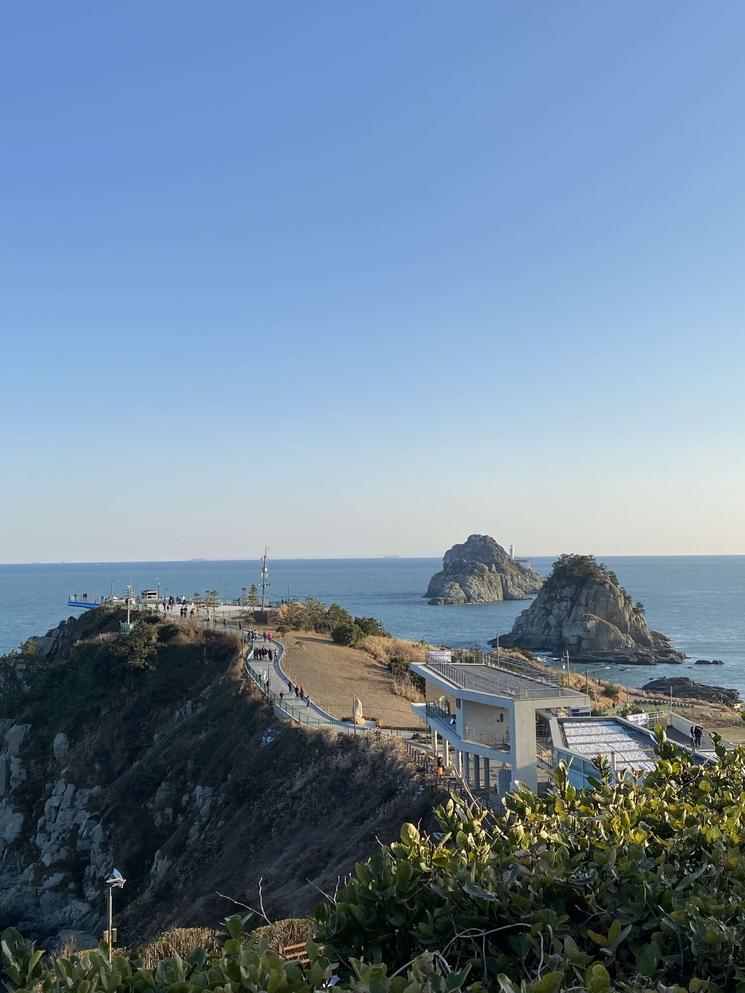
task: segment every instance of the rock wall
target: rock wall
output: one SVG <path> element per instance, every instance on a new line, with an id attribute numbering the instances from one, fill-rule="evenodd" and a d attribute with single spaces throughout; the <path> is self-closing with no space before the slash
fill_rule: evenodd
<path id="1" fill-rule="evenodd" d="M 262 876 L 267 910 L 278 917 L 312 910 L 320 888 L 333 890 L 337 876 L 374 851 L 377 837 L 393 838 L 402 821 L 428 816 L 434 798 L 396 743 L 326 735 L 278 725 L 273 712 L 245 678 L 234 638 L 226 634 L 188 631 L 162 621 L 139 625 L 134 641 L 118 635 L 118 617 L 94 610 L 28 648 L 37 654 L 0 659 L 0 738 L 0 927 L 16 926 L 48 945 L 70 931 L 82 943 L 96 944 L 104 924 L 104 878 L 115 865 L 128 881 L 115 898 L 120 940 L 130 945 L 175 924 L 216 926 L 233 908 L 217 891 L 252 904 Z"/>
<path id="2" fill-rule="evenodd" d="M 518 616 L 510 633 L 500 637 L 500 644 L 506 647 L 522 647 L 533 651 L 568 652 L 575 661 L 605 661 L 652 665 L 658 662 L 681 662 L 685 655 L 674 650 L 665 636 L 650 629 L 645 621 L 642 604 L 634 604 L 613 573 L 589 556 L 561 556 L 534 602 Z"/>
<path id="3" fill-rule="evenodd" d="M 432 577 L 425 595 L 431 604 L 485 603 L 506 600 L 526 599 L 538 592 L 542 584 L 542 577 L 534 571 L 514 561 L 505 550 L 491 536 L 471 535 L 464 543 L 455 545 L 444 554 L 443 569 Z"/>

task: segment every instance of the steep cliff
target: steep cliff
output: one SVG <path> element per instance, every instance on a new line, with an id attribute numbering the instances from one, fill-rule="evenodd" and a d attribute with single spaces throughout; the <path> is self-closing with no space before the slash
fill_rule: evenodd
<path id="1" fill-rule="evenodd" d="M 533 603 L 518 616 L 510 633 L 500 637 L 500 644 L 508 647 L 517 646 L 537 651 L 569 651 L 574 661 L 606 661 L 653 665 L 658 662 L 681 662 L 685 655 L 674 650 L 665 636 L 650 629 L 645 621 L 643 604 L 633 603 L 613 572 L 590 556 L 564 555 L 554 565 L 553 570 Z"/>
<path id="2" fill-rule="evenodd" d="M 214 925 L 233 908 L 217 891 L 254 905 L 259 877 L 263 876 L 266 911 L 278 917 L 310 911 L 321 889 L 334 889 L 337 877 L 376 849 L 376 837 L 393 838 L 403 820 L 425 816 L 433 796 L 396 744 L 303 730 L 281 724 L 244 676 L 234 637 L 143 618 L 129 637 L 118 634 L 119 616 L 99 609 L 67 623 L 0 663 L 0 929 L 12 924 L 47 941 L 69 930 L 86 940 L 98 939 L 103 922 L 102 880 L 115 864 L 128 880 L 116 897 L 121 941 L 133 942 L 172 925 Z"/>
<path id="3" fill-rule="evenodd" d="M 485 603 L 506 600 L 526 599 L 536 593 L 542 585 L 542 577 L 534 571 L 514 561 L 506 551 L 489 535 L 471 535 L 464 543 L 455 545 L 444 554 L 443 569 L 432 577 L 425 595 L 431 604 Z"/>

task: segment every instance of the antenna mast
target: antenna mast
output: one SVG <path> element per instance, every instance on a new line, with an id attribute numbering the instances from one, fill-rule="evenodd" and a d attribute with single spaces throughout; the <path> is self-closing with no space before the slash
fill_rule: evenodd
<path id="1" fill-rule="evenodd" d="M 267 581 L 268 575 L 268 568 L 267 564 L 268 552 L 268 546 L 265 546 L 265 551 L 261 560 L 262 564 L 261 575 L 261 610 L 263 613 L 265 606 L 265 591 L 267 586 L 269 585 Z"/>

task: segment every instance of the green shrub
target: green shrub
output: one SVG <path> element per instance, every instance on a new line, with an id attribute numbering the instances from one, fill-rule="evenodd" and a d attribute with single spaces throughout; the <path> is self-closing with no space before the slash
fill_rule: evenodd
<path id="1" fill-rule="evenodd" d="M 354 623 L 342 623 L 333 628 L 331 635 L 332 639 L 336 644 L 348 646 L 352 646 L 358 642 L 363 635 L 361 629 Z"/>
<path id="2" fill-rule="evenodd" d="M 11 929 L 3 931 L 1 947 L 6 989 L 11 993 L 56 993 L 63 990 L 73 993 L 198 993 L 205 990 L 228 993 L 269 991 L 273 993 L 315 993 L 324 986 L 334 973 L 336 964 L 330 961 L 314 943 L 306 944 L 309 963 L 305 965 L 285 960 L 262 939 L 257 945 L 243 940 L 242 920 L 236 917 L 226 920 L 227 931 L 217 948 L 209 952 L 200 945 L 183 957 L 177 953 L 147 965 L 142 959 L 133 961 L 122 955 L 116 955 L 110 965 L 103 948 L 42 962 L 42 952 Z M 409 963 L 395 978 L 384 965 L 352 961 L 349 977 L 335 988 L 356 993 L 460 993 L 471 970 L 467 967 L 456 973 L 446 971 L 434 955 L 425 953 Z M 478 986 L 467 987 L 477 993 Z"/>
<path id="3" fill-rule="evenodd" d="M 664 989 L 684 982 L 690 990 L 728 991 L 745 989 L 745 749 L 727 752 L 718 744 L 718 764 L 696 765 L 669 745 L 660 731 L 657 768 L 643 783 L 635 777 L 612 783 L 609 763 L 602 764 L 592 790 L 578 791 L 569 783 L 567 767 L 560 768 L 550 795 L 540 798 L 524 787 L 505 797 L 506 813 L 497 818 L 453 798 L 437 813 L 442 834 L 425 837 L 412 825 L 404 825 L 400 839 L 360 866 L 333 906 L 318 907 L 319 935 L 333 957 L 364 958 L 397 968 L 425 950 L 444 952 L 451 968 L 478 961 L 481 979 L 503 974 L 537 982 L 541 990 L 577 989 Z"/>
<path id="4" fill-rule="evenodd" d="M 364 636 L 390 637 L 389 633 L 384 627 L 380 621 L 373 617 L 355 617 L 354 621 L 361 630 Z"/>

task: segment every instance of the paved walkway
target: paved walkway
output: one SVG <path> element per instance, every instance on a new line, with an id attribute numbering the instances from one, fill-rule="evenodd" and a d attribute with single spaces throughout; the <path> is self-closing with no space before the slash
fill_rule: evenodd
<path id="1" fill-rule="evenodd" d="M 270 641 L 264 642 L 262 638 L 254 642 L 248 642 L 248 652 L 246 656 L 246 664 L 258 677 L 263 688 L 272 692 L 277 698 L 276 702 L 292 717 L 302 723 L 309 723 L 310 719 L 315 719 L 318 723 L 348 730 L 350 725 L 334 717 L 311 700 L 309 705 L 289 693 L 289 680 L 282 666 L 282 660 L 286 651 L 285 645 L 274 638 Z M 254 648 L 274 648 L 274 658 L 272 662 L 267 659 L 254 659 L 251 654 Z M 280 705 L 279 693 L 284 694 Z"/>
<path id="2" fill-rule="evenodd" d="M 414 732 L 397 729 L 379 728 L 369 721 L 364 725 L 356 725 L 338 719 L 311 700 L 309 705 L 289 693 L 289 678 L 283 668 L 282 663 L 287 647 L 275 638 L 268 642 L 260 638 L 254 642 L 248 641 L 245 663 L 248 673 L 274 703 L 292 719 L 306 726 L 326 727 L 349 734 L 361 734 L 377 731 L 381 733 L 407 739 Z M 251 656 L 254 648 L 271 648 L 275 650 L 274 658 L 271 662 L 267 659 L 255 659 Z M 280 700 L 280 692 L 283 696 Z"/>

